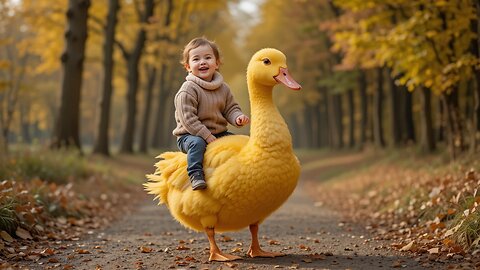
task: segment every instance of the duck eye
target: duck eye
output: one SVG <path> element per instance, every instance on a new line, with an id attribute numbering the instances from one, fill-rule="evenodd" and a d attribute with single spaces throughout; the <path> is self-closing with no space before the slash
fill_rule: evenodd
<path id="1" fill-rule="evenodd" d="M 262 60 L 265 65 L 270 65 L 271 63 L 271 61 L 267 58 L 266 58 Z"/>

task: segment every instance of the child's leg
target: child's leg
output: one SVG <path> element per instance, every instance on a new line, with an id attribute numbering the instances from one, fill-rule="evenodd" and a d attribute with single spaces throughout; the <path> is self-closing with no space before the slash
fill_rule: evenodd
<path id="1" fill-rule="evenodd" d="M 187 161 L 188 165 L 187 170 L 191 182 L 194 189 L 202 189 L 206 188 L 206 183 L 204 179 L 203 166 L 204 155 L 206 148 L 207 144 L 203 138 L 188 134 L 184 135 L 178 139 L 177 144 L 181 151 L 187 154 Z"/>

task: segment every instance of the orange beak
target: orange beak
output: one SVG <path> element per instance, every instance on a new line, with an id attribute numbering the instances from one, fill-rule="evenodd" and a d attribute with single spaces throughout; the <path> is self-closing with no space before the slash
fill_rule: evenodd
<path id="1" fill-rule="evenodd" d="M 273 77 L 278 82 L 283 84 L 289 88 L 293 90 L 299 90 L 301 89 L 301 85 L 296 82 L 290 75 L 288 71 L 288 69 L 284 68 L 281 67 L 279 70 L 279 74 Z"/>

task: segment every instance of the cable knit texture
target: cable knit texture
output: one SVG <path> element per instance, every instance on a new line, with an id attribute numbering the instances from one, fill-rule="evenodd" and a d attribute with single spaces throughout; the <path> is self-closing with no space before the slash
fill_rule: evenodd
<path id="1" fill-rule="evenodd" d="M 177 125 L 173 132 L 174 136 L 180 136 L 188 133 L 194 135 L 201 137 L 206 140 L 210 136 L 226 131 L 228 123 L 238 126 L 235 122 L 236 118 L 243 114 L 239 106 L 235 101 L 229 87 L 223 80 L 223 76 L 216 71 L 211 82 L 206 81 L 192 74 L 188 74 L 185 81 L 177 93 L 174 100 L 175 106 L 175 117 Z"/>

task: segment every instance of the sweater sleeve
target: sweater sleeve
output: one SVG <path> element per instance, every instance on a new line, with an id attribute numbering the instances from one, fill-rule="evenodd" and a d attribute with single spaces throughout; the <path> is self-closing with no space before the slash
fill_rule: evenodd
<path id="1" fill-rule="evenodd" d="M 175 106 L 177 113 L 178 119 L 181 124 L 187 131 L 189 133 L 196 136 L 199 136 L 206 140 L 208 137 L 212 135 L 206 126 L 199 120 L 197 108 L 198 108 L 198 101 L 192 94 L 185 91 L 179 91 L 175 98 Z"/>
<path id="2" fill-rule="evenodd" d="M 225 84 L 227 94 L 226 95 L 226 105 L 223 114 L 229 123 L 237 127 L 236 120 L 239 116 L 243 114 L 240 107 L 236 101 L 234 99 L 229 87 Z"/>

